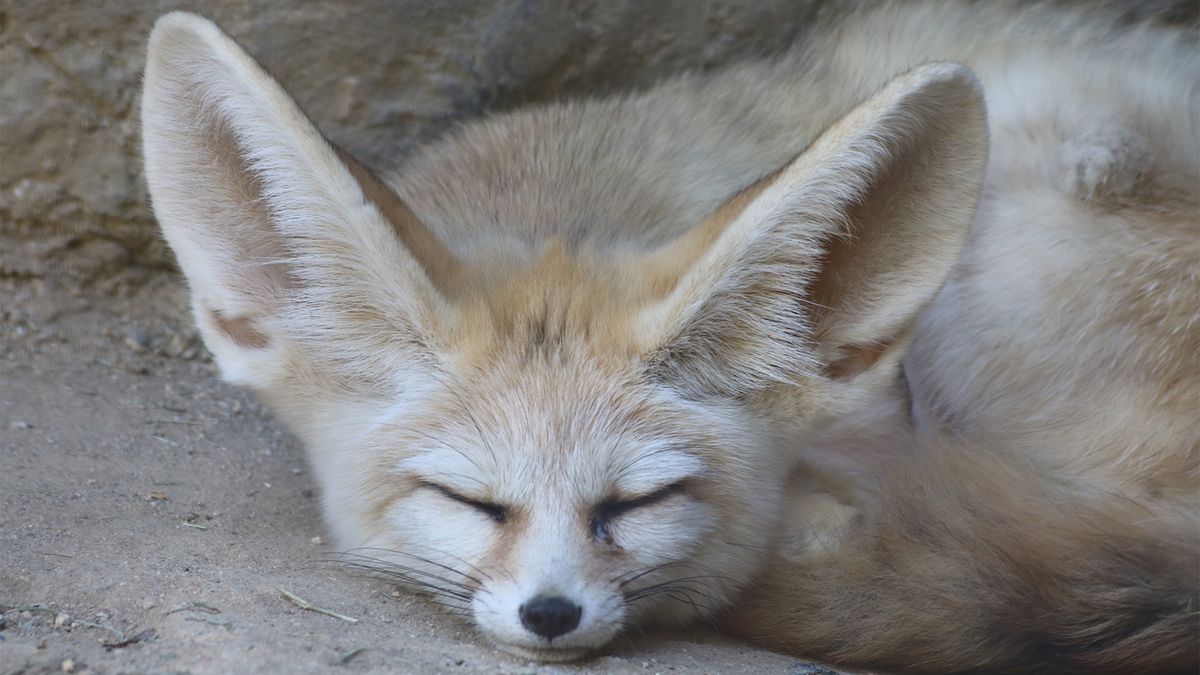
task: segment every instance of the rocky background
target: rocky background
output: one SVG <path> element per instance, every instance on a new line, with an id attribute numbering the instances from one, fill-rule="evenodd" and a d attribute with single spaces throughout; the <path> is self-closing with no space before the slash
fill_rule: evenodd
<path id="1" fill-rule="evenodd" d="M 641 86 L 679 70 L 711 68 L 732 60 L 776 51 L 797 40 L 819 11 L 834 11 L 863 1 L 797 0 L 314 0 L 310 2 L 215 0 L 208 2 L 180 0 L 0 0 L 0 279 L 53 279 L 71 284 L 103 282 L 131 269 L 170 269 L 170 256 L 156 234 L 140 169 L 138 102 L 145 39 L 157 15 L 183 8 L 212 18 L 274 73 L 331 138 L 372 164 L 396 161 L 409 146 L 459 118 L 532 101 Z M 1193 0 L 1138 0 L 1119 4 L 1132 19 L 1152 15 L 1168 21 L 1195 22 L 1200 4 Z"/>
<path id="2" fill-rule="evenodd" d="M 281 81 L 331 138 L 369 162 L 395 161 L 411 143 L 460 117 L 529 101 L 646 84 L 665 74 L 689 68 L 708 68 L 734 58 L 776 50 L 790 43 L 814 13 L 815 0 L 657 0 L 649 3 L 626 0 L 393 0 L 288 2 L 85 0 L 4 0 L 0 16 L 0 275 L 11 277 L 64 277 L 91 282 L 132 266 L 164 268 L 170 259 L 154 228 L 141 172 L 138 109 L 144 43 L 156 16 L 181 8 L 208 16 L 242 44 Z"/>

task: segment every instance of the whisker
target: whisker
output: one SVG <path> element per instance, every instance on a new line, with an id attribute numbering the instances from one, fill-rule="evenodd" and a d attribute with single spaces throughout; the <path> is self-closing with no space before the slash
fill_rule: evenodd
<path id="1" fill-rule="evenodd" d="M 479 584 L 479 580 L 469 576 L 459 570 L 449 567 L 441 565 L 435 561 L 406 552 L 378 547 L 360 547 L 352 550 L 362 550 L 381 551 L 393 554 L 403 555 L 441 566 L 445 569 L 453 571 Z M 436 554 L 450 557 L 472 569 L 485 579 L 490 580 L 494 580 L 488 573 L 469 561 L 459 556 L 443 550 L 425 546 L 422 547 Z"/>
<path id="2" fill-rule="evenodd" d="M 436 598 L 428 598 L 431 603 L 436 605 L 441 609 L 455 615 L 464 616 L 469 616 L 471 613 L 467 606 L 452 603 Z"/>
<path id="3" fill-rule="evenodd" d="M 424 577 L 431 580 L 424 583 L 442 582 L 457 592 L 471 593 L 474 589 L 468 585 L 416 568 L 395 564 L 373 564 L 369 562 L 340 560 L 329 560 L 324 561 L 350 568 L 371 571 L 393 577 L 417 579 L 419 577 Z"/>
<path id="4" fill-rule="evenodd" d="M 677 586 L 666 586 L 661 588 L 657 588 L 651 593 L 637 597 L 628 602 L 633 602 L 650 597 L 661 595 L 681 603 L 689 605 L 694 609 L 708 613 L 715 612 L 718 608 L 715 604 L 711 604 L 697 601 L 692 594 L 697 592 L 695 590 Z"/>
<path id="5" fill-rule="evenodd" d="M 653 566 L 640 570 L 635 570 L 619 576 L 613 580 L 620 588 L 638 579 L 661 570 L 676 566 L 681 566 L 691 564 L 686 561 L 674 561 Z"/>
<path id="6" fill-rule="evenodd" d="M 470 598 L 449 590 L 438 587 L 419 580 L 408 578 L 400 578 L 399 582 L 402 587 L 417 594 L 422 595 L 427 600 L 440 603 L 463 603 L 468 602 Z M 447 604 L 444 606 L 459 606 Z"/>
<path id="7" fill-rule="evenodd" d="M 698 581 L 711 580 L 719 580 L 727 582 L 733 580 L 733 578 L 725 575 L 707 574 L 696 575 L 681 577 L 677 577 L 666 580 L 660 583 L 674 583 Z"/>
<path id="8" fill-rule="evenodd" d="M 439 593 L 465 600 L 469 600 L 472 596 L 470 588 L 466 587 L 462 590 L 453 587 L 449 588 L 440 586 L 413 576 L 413 573 L 420 573 L 420 570 L 402 571 L 374 566 L 365 563 L 349 562 L 340 563 L 346 567 L 370 572 L 403 581 L 410 585 L 419 586 L 424 590 L 435 590 Z M 434 576 L 435 580 L 442 578 Z"/>
<path id="9" fill-rule="evenodd" d="M 722 541 L 727 545 L 746 550 L 755 551 L 770 551 L 774 549 L 774 546 L 764 545 L 757 545 L 727 540 Z"/>
<path id="10" fill-rule="evenodd" d="M 719 579 L 726 581 L 730 578 L 717 575 L 695 575 L 695 576 L 672 579 L 652 584 L 625 593 L 627 600 L 631 602 L 645 597 L 649 597 L 660 592 L 664 589 L 682 589 L 703 595 L 716 602 L 714 597 L 689 585 L 697 582 L 712 579 Z"/>
<path id="11" fill-rule="evenodd" d="M 479 579 L 460 570 L 435 560 L 404 551 L 393 550 L 377 547 L 360 547 L 350 550 L 345 553 L 366 558 L 370 558 L 356 551 L 374 551 L 408 557 L 437 567 L 461 576 L 478 585 L 483 584 Z M 462 559 L 442 551 L 436 551 L 437 553 L 454 557 L 460 561 L 478 571 L 486 577 L 486 573 Z M 382 562 L 391 562 L 376 558 L 372 559 Z"/>
<path id="12" fill-rule="evenodd" d="M 433 566 L 459 576 L 475 584 L 481 584 L 480 580 L 455 568 L 424 557 L 413 554 L 391 551 L 386 552 L 396 555 L 401 555 Z M 384 565 L 394 566 L 403 569 L 416 569 L 395 561 L 353 552 L 359 550 L 373 550 L 371 549 L 355 549 L 338 554 L 338 555 L 354 557 L 361 560 L 365 560 Z M 463 582 L 451 579 L 444 580 L 470 589 L 469 585 Z M 434 576 L 432 572 L 421 570 L 425 575 Z M 386 551 L 386 549 L 373 549 L 375 550 Z"/>

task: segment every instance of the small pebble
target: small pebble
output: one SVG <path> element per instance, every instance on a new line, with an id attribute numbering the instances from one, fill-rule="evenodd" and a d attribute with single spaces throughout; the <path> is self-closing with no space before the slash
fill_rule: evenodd
<path id="1" fill-rule="evenodd" d="M 75 663 L 72 659 L 68 658 L 61 661 L 60 667 L 61 671 L 68 673 L 74 672 L 75 668 Z"/>
<path id="2" fill-rule="evenodd" d="M 141 607 L 145 610 L 148 610 L 153 608 L 156 604 L 151 598 L 147 598 L 142 601 Z"/>
<path id="3" fill-rule="evenodd" d="M 27 421 L 21 420 L 15 420 L 10 423 L 10 427 L 14 429 L 23 430 L 31 429 L 33 427 Z"/>
<path id="4" fill-rule="evenodd" d="M 70 618 L 68 614 L 64 613 L 58 613 L 55 617 L 53 621 L 53 626 L 56 628 L 61 628 Z"/>
<path id="5" fill-rule="evenodd" d="M 310 539 L 311 543 L 315 545 L 319 545 L 323 544 L 323 539 L 319 536 L 315 536 Z"/>
<path id="6" fill-rule="evenodd" d="M 187 349 L 187 344 L 183 338 L 178 334 L 173 334 L 166 344 L 163 348 L 163 352 L 168 356 L 173 358 L 180 356 Z"/>
<path id="7" fill-rule="evenodd" d="M 128 348 L 137 353 L 142 353 L 148 350 L 152 344 L 152 339 L 148 333 L 139 329 L 135 331 L 125 338 L 124 343 Z"/>

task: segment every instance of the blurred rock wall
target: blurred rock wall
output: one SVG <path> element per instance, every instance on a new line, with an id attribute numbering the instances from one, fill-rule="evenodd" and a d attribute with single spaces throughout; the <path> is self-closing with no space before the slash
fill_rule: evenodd
<path id="1" fill-rule="evenodd" d="M 405 149 L 455 118 L 536 100 L 649 84 L 661 76 L 684 69 L 711 68 L 734 59 L 776 51 L 795 40 L 820 11 L 835 11 L 859 0 L 312 0 L 304 2 L 275 0 L 0 0 L 0 279 L 58 277 L 76 284 L 107 277 L 126 268 L 168 267 L 171 261 L 154 228 L 141 175 L 137 109 L 145 40 L 155 17 L 174 9 L 188 9 L 214 19 L 274 73 L 331 138 L 370 163 L 385 164 L 403 156 Z M 1131 14 L 1194 22 L 1199 4 L 1194 0 L 1105 0 Z"/>
<path id="2" fill-rule="evenodd" d="M 786 47 L 808 21 L 816 0 L 556 0 L 317 0 L 309 2 L 214 0 L 210 2 L 113 0 L 1 0 L 0 5 L 0 278 L 63 276 L 78 282 L 105 276 L 129 266 L 167 266 L 170 258 L 155 231 L 141 174 L 138 109 L 144 44 L 155 17 L 174 9 L 188 9 L 212 18 L 271 70 L 332 139 L 369 162 L 392 161 L 412 143 L 452 119 L 521 102 L 650 83 L 657 77 L 686 68 L 706 68 L 740 57 Z"/>

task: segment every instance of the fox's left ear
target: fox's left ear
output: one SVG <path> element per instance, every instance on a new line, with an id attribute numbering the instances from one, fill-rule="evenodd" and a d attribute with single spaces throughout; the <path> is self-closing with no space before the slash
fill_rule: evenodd
<path id="1" fill-rule="evenodd" d="M 931 63 L 898 78 L 829 129 L 798 158 L 733 198 L 706 222 L 653 256 L 667 266 L 690 260 L 663 298 L 642 313 L 639 328 L 649 373 L 695 395 L 737 395 L 814 376 L 857 385 L 883 380 L 881 364 L 894 365 L 916 316 L 940 288 L 962 246 L 976 205 L 986 163 L 987 135 L 984 101 L 977 81 L 965 66 Z"/>
<path id="2" fill-rule="evenodd" d="M 142 105 L 143 137 L 146 173 L 156 215 L 188 281 L 198 327 L 227 380 L 259 389 L 272 387 L 295 374 L 294 354 L 303 353 L 309 365 L 347 373 L 347 381 L 379 384 L 402 366 L 426 367 L 433 359 L 432 339 L 444 288 L 458 271 L 455 258 L 383 182 L 327 142 L 291 98 L 249 55 L 205 18 L 176 11 L 159 19 L 149 41 Z"/>

